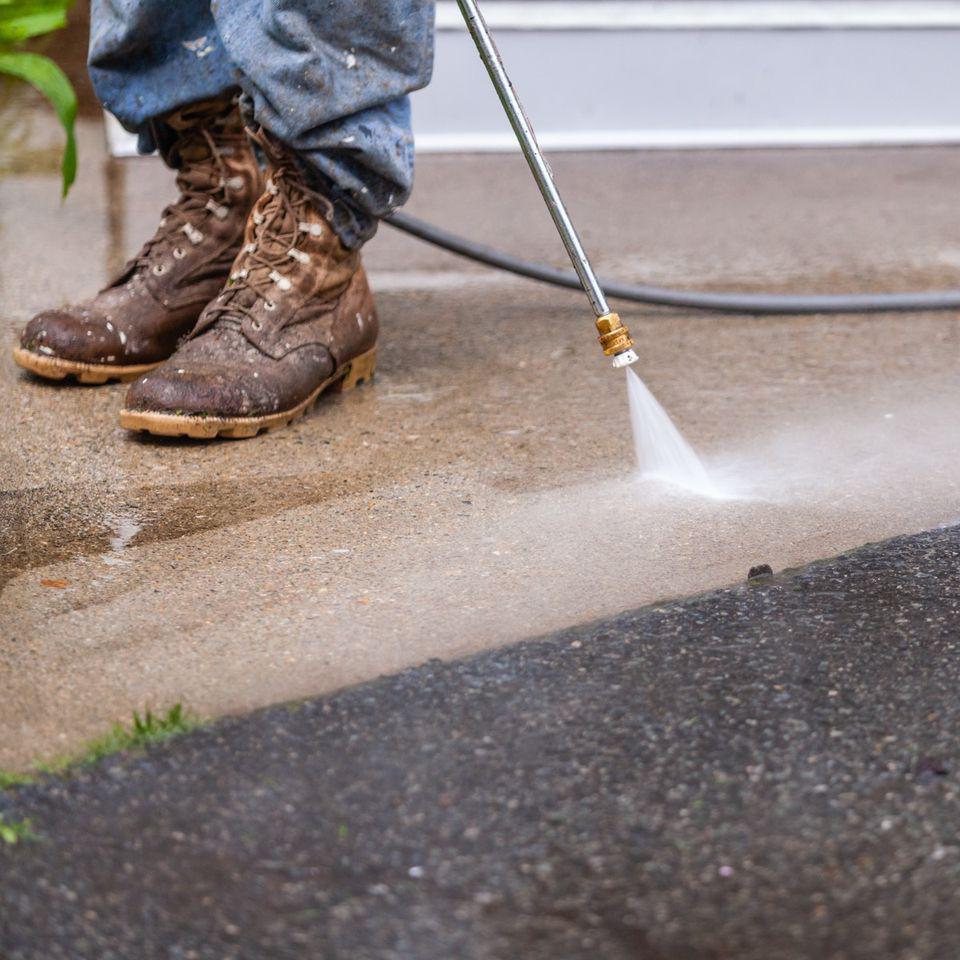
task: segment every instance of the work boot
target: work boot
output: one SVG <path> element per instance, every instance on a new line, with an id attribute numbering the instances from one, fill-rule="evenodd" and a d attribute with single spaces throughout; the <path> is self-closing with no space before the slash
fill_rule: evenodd
<path id="1" fill-rule="evenodd" d="M 189 105 L 163 118 L 165 140 L 160 149 L 167 164 L 176 169 L 180 198 L 164 210 L 156 233 L 105 289 L 88 301 L 38 314 L 26 325 L 13 357 L 20 366 L 47 378 L 60 380 L 71 375 L 84 384 L 135 379 L 170 355 L 181 338 L 191 330 L 204 306 L 217 295 L 241 246 L 247 217 L 262 188 L 262 174 L 232 96 Z"/>
<path id="2" fill-rule="evenodd" d="M 345 247 L 331 227 L 331 201 L 307 186 L 290 153 L 263 131 L 252 135 L 261 146 L 269 164 L 265 191 L 254 207 L 247 224 L 245 242 L 222 292 L 203 311 L 194 330 L 165 364 L 137 380 L 129 390 L 119 421 L 128 429 L 201 438 L 253 436 L 263 429 L 284 426 L 307 410 L 325 389 L 345 390 L 373 377 L 378 321 L 359 252 Z"/>

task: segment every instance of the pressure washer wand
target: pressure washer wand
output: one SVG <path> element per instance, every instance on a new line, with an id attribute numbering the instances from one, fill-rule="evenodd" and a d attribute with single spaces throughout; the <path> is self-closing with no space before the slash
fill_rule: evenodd
<path id="1" fill-rule="evenodd" d="M 536 139 L 535 134 L 510 79 L 476 0 L 457 0 L 460 10 L 501 102 L 580 281 L 595 313 L 600 342 L 605 354 L 612 357 L 614 368 L 633 364 L 638 358 L 633 349 L 633 342 L 626 327 L 615 312 L 610 311 L 605 296 L 553 179 L 552 173 Z"/>

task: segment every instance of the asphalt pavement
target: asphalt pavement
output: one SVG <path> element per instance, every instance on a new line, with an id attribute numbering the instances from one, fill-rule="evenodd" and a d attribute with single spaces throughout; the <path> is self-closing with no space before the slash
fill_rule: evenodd
<path id="1" fill-rule="evenodd" d="M 262 960 L 311 957 L 344 960 L 951 960 L 960 953 L 958 798 L 960 698 L 960 527 L 897 539 L 701 596 L 642 609 L 459 662 L 433 662 L 326 696 L 226 719 L 138 756 L 118 756 L 80 774 L 0 793 L 0 810 L 9 822 L 29 818 L 39 839 L 0 849 L 0 955 L 6 960 Z"/>

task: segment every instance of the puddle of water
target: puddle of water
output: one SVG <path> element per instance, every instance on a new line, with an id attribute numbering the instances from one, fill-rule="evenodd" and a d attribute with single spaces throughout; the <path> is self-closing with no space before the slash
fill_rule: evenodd
<path id="1" fill-rule="evenodd" d="M 140 517 L 131 512 L 124 514 L 105 514 L 104 523 L 109 527 L 113 534 L 109 541 L 110 551 L 101 555 L 103 562 L 109 565 L 124 564 L 130 562 L 122 557 L 123 551 L 143 528 Z"/>
<path id="2" fill-rule="evenodd" d="M 0 589 L 24 571 L 58 561 L 93 556 L 110 565 L 127 563 L 124 554 L 135 538 L 138 546 L 237 525 L 288 510 L 354 495 L 366 481 L 353 479 L 348 483 L 334 472 L 317 476 L 298 474 L 265 478 L 261 488 L 252 489 L 249 478 L 137 487 L 133 489 L 111 490 L 112 500 L 102 488 L 96 491 L 76 485 L 67 490 L 57 487 L 6 492 L 0 491 Z M 104 501 L 114 504 L 114 509 L 104 515 L 99 504 Z"/>
<path id="3" fill-rule="evenodd" d="M 636 456 L 641 478 L 666 482 L 698 495 L 713 499 L 727 499 L 733 496 L 732 492 L 719 485 L 711 478 L 699 457 L 674 424 L 666 412 L 633 369 L 629 366 L 626 371 L 630 415 Z"/>

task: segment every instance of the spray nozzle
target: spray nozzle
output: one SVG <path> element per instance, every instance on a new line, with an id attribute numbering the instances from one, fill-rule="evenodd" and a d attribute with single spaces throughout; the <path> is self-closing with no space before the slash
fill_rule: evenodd
<path id="1" fill-rule="evenodd" d="M 638 358 L 633 348 L 633 343 L 628 330 L 615 312 L 610 312 L 596 318 L 596 326 L 599 334 L 598 338 L 605 355 L 613 357 L 612 363 L 615 368 L 623 367 L 634 363 Z"/>

